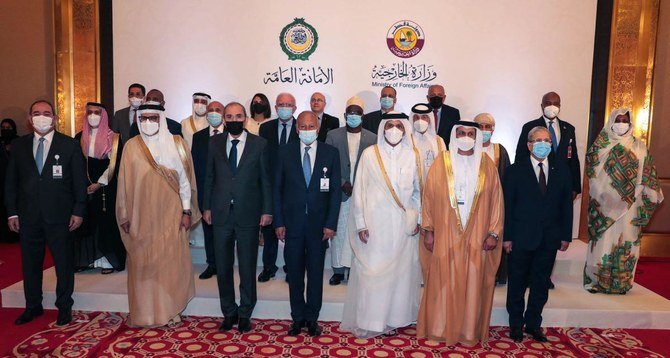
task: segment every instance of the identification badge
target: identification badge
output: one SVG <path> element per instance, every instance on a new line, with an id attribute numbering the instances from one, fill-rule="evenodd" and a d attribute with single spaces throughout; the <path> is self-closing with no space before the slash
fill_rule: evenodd
<path id="1" fill-rule="evenodd" d="M 329 180 L 326 176 L 328 170 L 325 166 L 323 169 L 323 176 L 320 180 L 320 192 L 329 192 L 329 188 L 330 184 Z"/>
<path id="2" fill-rule="evenodd" d="M 457 204 L 460 205 L 465 205 L 466 195 L 466 193 L 465 186 L 462 185 L 458 188 L 457 193 Z"/>
<path id="3" fill-rule="evenodd" d="M 52 170 L 53 179 L 62 179 L 63 177 L 62 166 L 60 165 L 53 165 Z"/>

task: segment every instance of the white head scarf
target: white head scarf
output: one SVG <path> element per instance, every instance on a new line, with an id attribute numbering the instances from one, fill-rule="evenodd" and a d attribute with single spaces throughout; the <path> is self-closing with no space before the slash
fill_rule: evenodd
<path id="1" fill-rule="evenodd" d="M 207 104 L 204 105 L 207 106 L 210 102 L 212 97 L 204 93 L 198 92 L 193 94 L 192 99 L 203 99 L 207 101 Z M 206 117 L 207 113 L 205 109 L 205 114 L 201 116 L 197 115 L 194 108 L 194 104 L 192 102 L 192 117 L 195 118 L 202 118 Z"/>
<path id="2" fill-rule="evenodd" d="M 399 120 L 403 125 L 405 132 L 401 141 L 397 146 L 402 146 L 402 147 L 411 149 L 413 146 L 410 136 L 412 132 L 412 126 L 406 116 L 396 112 L 390 112 L 388 116 L 392 118 L 386 118 L 381 121 L 378 128 L 377 139 L 377 143 L 380 148 L 392 148 L 392 146 L 386 141 L 385 136 L 385 132 L 384 128 L 386 123 L 391 120 Z"/>
<path id="3" fill-rule="evenodd" d="M 422 137 L 433 141 L 437 135 L 435 128 L 434 120 L 434 116 L 432 111 L 428 105 L 417 104 L 412 108 L 413 112 L 416 109 L 423 109 L 423 105 L 430 113 L 420 113 L 412 112 L 412 118 L 410 118 L 410 122 L 412 125 L 412 129 L 413 133 L 417 138 Z M 428 116 L 429 122 L 428 128 L 425 133 L 422 134 L 414 129 L 414 122 L 413 117 L 415 114 L 420 115 L 426 114 Z"/>
<path id="4" fill-rule="evenodd" d="M 146 114 L 152 114 L 156 113 L 160 115 L 159 124 L 159 130 L 154 136 L 148 136 L 142 131 L 141 124 L 139 127 L 141 136 L 151 153 L 153 158 L 158 164 L 173 170 L 184 171 L 183 164 L 180 158 L 173 135 L 169 131 L 165 113 L 161 106 L 151 105 L 141 105 L 138 111 L 139 116 Z"/>
<path id="5" fill-rule="evenodd" d="M 457 189 L 460 185 L 464 185 L 467 189 L 465 196 L 467 205 L 464 207 L 459 206 L 459 210 L 461 218 L 461 225 L 465 228 L 471 210 L 477 186 L 479 171 L 482 159 L 483 148 L 482 143 L 482 131 L 477 127 L 465 126 L 469 128 L 475 128 L 476 132 L 475 144 L 473 148 L 475 152 L 470 156 L 465 156 L 458 154 L 458 148 L 456 142 L 456 133 L 459 128 L 465 125 L 462 123 L 472 124 L 476 123 L 463 119 L 456 123 L 452 129 L 450 137 L 449 151 L 454 179 Z"/>
<path id="6" fill-rule="evenodd" d="M 463 126 L 461 122 L 475 123 L 466 119 L 462 119 L 456 123 L 452 129 L 450 136 L 449 150 L 452 164 L 454 166 L 453 171 L 456 176 L 458 176 L 458 174 L 463 172 L 456 167 L 458 162 L 456 156 L 458 156 L 458 148 L 456 144 L 456 135 L 457 129 Z M 479 170 L 480 165 L 482 156 L 483 149 L 482 142 L 482 134 L 481 130 L 477 127 L 465 126 L 471 128 L 475 128 L 476 134 L 474 149 L 474 153 L 472 156 L 473 163 L 476 170 Z"/>

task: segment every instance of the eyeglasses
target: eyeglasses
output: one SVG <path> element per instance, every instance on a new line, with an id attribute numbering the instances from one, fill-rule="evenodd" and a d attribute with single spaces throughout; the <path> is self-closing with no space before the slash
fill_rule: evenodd
<path id="1" fill-rule="evenodd" d="M 146 121 L 157 122 L 159 121 L 159 116 L 146 116 L 142 115 L 141 117 L 140 115 L 140 121 L 142 122 Z"/>

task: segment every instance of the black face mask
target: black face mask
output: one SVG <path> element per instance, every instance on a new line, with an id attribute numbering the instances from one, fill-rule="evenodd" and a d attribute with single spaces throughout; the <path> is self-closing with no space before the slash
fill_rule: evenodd
<path id="1" fill-rule="evenodd" d="M 252 112 L 252 114 L 262 114 L 266 112 L 269 108 L 269 106 L 262 103 L 255 102 L 257 103 L 253 103 L 251 108 Z"/>
<path id="2" fill-rule="evenodd" d="M 443 103 L 443 98 L 438 96 L 433 96 L 435 97 L 431 97 L 429 101 L 430 106 L 434 109 L 440 109 Z"/>
<path id="3" fill-rule="evenodd" d="M 4 138 L 13 137 L 15 134 L 13 129 L 1 129 L 0 131 L 0 135 Z"/>
<path id="4" fill-rule="evenodd" d="M 231 134 L 235 136 L 240 135 L 242 132 L 244 128 L 244 122 L 236 121 L 232 121 L 230 122 L 226 122 L 225 126 L 227 131 Z"/>

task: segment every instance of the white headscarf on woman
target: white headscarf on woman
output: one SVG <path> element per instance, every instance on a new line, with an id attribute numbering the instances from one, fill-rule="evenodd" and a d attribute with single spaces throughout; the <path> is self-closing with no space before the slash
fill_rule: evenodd
<path id="1" fill-rule="evenodd" d="M 478 182 L 479 171 L 482 160 L 483 149 L 482 144 L 482 133 L 477 124 L 468 120 L 461 120 L 453 126 L 450 136 L 449 153 L 453 172 L 456 195 L 459 204 L 458 206 L 462 227 L 466 227 L 469 214 L 474 198 Z M 469 156 L 462 155 L 458 153 L 458 149 L 456 133 L 462 127 L 475 128 L 476 134 L 473 154 Z"/>

